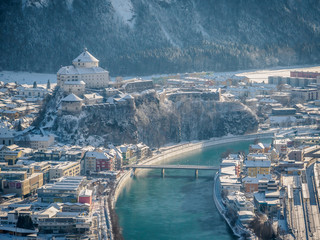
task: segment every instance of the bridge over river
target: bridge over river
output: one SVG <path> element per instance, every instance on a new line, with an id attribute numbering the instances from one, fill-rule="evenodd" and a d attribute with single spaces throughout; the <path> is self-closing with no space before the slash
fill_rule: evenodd
<path id="1" fill-rule="evenodd" d="M 214 166 L 196 165 L 142 165 L 135 164 L 131 165 L 128 165 L 127 168 L 132 168 L 135 174 L 135 170 L 138 169 L 161 169 L 161 173 L 162 177 L 164 177 L 166 168 L 167 169 L 173 169 L 190 170 L 194 170 L 195 172 L 195 177 L 198 177 L 198 174 L 199 170 L 215 171 L 219 170 L 219 168 L 218 166 Z"/>

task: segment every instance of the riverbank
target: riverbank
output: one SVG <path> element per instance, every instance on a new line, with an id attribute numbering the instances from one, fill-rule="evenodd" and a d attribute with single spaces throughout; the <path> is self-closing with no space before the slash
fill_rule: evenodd
<path id="1" fill-rule="evenodd" d="M 139 162 L 139 164 L 150 164 L 150 165 L 163 163 L 163 161 L 170 161 L 178 157 L 182 157 L 184 155 L 189 155 L 192 153 L 202 152 L 204 149 L 219 145 L 222 145 L 230 143 L 260 139 L 265 139 L 272 138 L 277 130 L 273 130 L 267 132 L 251 134 L 246 135 L 242 136 L 227 136 L 220 138 L 213 138 L 209 140 L 203 141 L 196 141 L 179 144 L 170 146 L 166 146 L 162 148 L 157 151 L 154 156 Z M 133 173 L 132 169 L 127 171 L 123 172 L 121 176 L 114 186 L 113 190 L 110 194 L 110 204 L 111 208 L 110 211 L 114 210 L 119 196 L 122 192 L 123 188 L 129 185 L 133 179 Z M 117 229 L 119 229 L 119 234 L 121 234 L 121 227 L 119 223 L 116 213 L 115 216 L 111 215 L 111 221 L 113 226 L 118 226 Z M 149 171 L 147 170 L 142 170 L 142 169 L 138 171 Z M 220 163 L 216 163 L 217 165 Z M 114 234 L 117 232 L 116 230 Z"/>
<path id="2" fill-rule="evenodd" d="M 213 191 L 213 198 L 215 205 L 218 210 L 220 214 L 224 219 L 227 223 L 230 228 L 231 229 L 232 229 L 234 235 L 238 237 L 241 237 L 241 235 L 237 232 L 235 228 L 233 228 L 231 224 L 229 219 L 227 218 L 225 214 L 226 214 L 226 209 L 223 204 L 220 196 L 220 198 L 219 199 L 218 193 L 220 192 L 219 181 L 219 173 L 217 172 L 214 178 Z"/>
<path id="3" fill-rule="evenodd" d="M 220 214 L 224 219 L 230 228 L 233 232 L 233 234 L 237 237 L 248 236 L 252 236 L 252 233 L 247 229 L 243 227 L 241 223 L 237 221 L 233 227 L 232 225 L 229 218 L 227 218 L 226 214 L 227 210 L 222 201 L 221 195 L 221 191 L 219 177 L 219 172 L 217 172 L 214 178 L 213 193 L 213 199 L 216 206 Z"/>
<path id="4" fill-rule="evenodd" d="M 190 152 L 201 151 L 206 148 L 218 145 L 235 142 L 241 141 L 245 141 L 259 139 L 265 139 L 273 137 L 277 130 L 268 131 L 259 133 L 250 134 L 238 136 L 226 136 L 218 138 L 213 138 L 209 140 L 201 141 L 196 141 L 179 144 L 171 146 L 164 147 L 158 150 L 160 153 L 153 156 L 152 157 L 139 162 L 139 164 L 156 164 L 161 161 L 169 161 L 173 159 L 178 156 L 185 155 L 189 154 Z M 121 192 L 123 188 L 128 182 L 133 174 L 132 170 L 129 170 L 124 173 L 116 183 L 114 193 L 111 197 L 112 208 L 114 208 L 117 201 L 118 197 Z M 142 170 L 142 169 L 138 171 L 149 171 L 147 170 Z"/>

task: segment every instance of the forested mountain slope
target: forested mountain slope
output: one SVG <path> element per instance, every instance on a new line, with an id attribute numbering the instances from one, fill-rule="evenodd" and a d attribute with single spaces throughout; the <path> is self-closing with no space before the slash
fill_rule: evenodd
<path id="1" fill-rule="evenodd" d="M 216 0 L 26 0 L 1 0 L 0 5 L 0 70 L 18 70 L 55 73 L 61 65 L 68 65 L 85 47 L 100 60 L 100 65 L 110 71 L 111 75 L 146 75 L 156 73 L 187 72 L 207 70 L 221 71 L 283 65 L 320 63 L 320 1 L 316 0 L 238 0 L 234 1 Z"/>

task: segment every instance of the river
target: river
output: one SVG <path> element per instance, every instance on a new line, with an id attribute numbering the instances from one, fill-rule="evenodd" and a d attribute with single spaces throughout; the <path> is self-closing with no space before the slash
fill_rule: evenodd
<path id="1" fill-rule="evenodd" d="M 225 240 L 236 239 L 216 208 L 212 199 L 213 189 L 213 180 L 214 172 L 206 171 L 199 171 L 199 178 L 195 179 L 193 170 L 166 170 L 164 179 L 161 176 L 160 169 L 157 170 L 145 171 L 138 173 L 136 177 L 132 178 L 124 188 L 120 194 L 116 206 L 116 211 L 118 215 L 124 238 L 127 240 L 143 240 L 196 239 L 207 240 L 205 239 Z M 253 141 L 238 142 L 219 145 L 170 160 L 170 164 L 197 164 L 204 165 L 219 166 L 221 153 L 231 150 L 234 152 L 243 151 L 247 152 L 249 146 Z"/>

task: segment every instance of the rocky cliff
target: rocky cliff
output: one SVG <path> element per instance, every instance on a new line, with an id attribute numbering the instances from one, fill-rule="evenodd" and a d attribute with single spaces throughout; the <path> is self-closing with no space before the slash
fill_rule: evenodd
<path id="1" fill-rule="evenodd" d="M 122 75 L 147 75 L 157 73 L 170 73 L 208 70 L 219 71 L 265 67 L 281 65 L 286 66 L 296 64 L 312 64 L 320 62 L 320 1 L 316 0 L 301 1 L 285 0 L 239 0 L 235 1 L 215 0 L 54 0 L 1 0 L 0 5 L 0 49 L 2 57 L 0 61 L 0 70 L 16 70 L 56 72 L 61 65 L 67 65 L 86 47 L 100 60 L 101 66 L 107 68 L 113 76 Z"/>
<path id="2" fill-rule="evenodd" d="M 85 107 L 79 116 L 68 115 L 64 115 L 57 117 L 52 127 L 52 131 L 61 139 L 59 141 L 76 144 L 81 144 L 102 145 L 111 142 L 115 144 L 143 142 L 150 146 L 157 147 L 161 146 L 167 143 L 175 143 L 183 141 L 208 139 L 212 137 L 230 134 L 240 135 L 256 131 L 258 125 L 256 115 L 251 112 L 249 108 L 238 102 L 225 102 L 210 100 L 181 99 L 175 102 L 162 98 L 154 91 L 149 91 L 140 95 L 136 95 L 133 103 L 117 105 L 104 104 Z M 45 120 L 41 123 L 45 126 Z"/>

